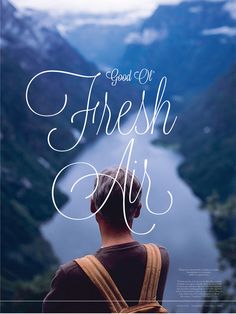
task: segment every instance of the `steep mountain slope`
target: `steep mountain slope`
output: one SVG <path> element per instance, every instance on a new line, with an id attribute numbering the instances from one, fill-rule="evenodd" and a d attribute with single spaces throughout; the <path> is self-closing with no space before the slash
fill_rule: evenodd
<path id="1" fill-rule="evenodd" d="M 220 79 L 206 92 L 192 103 L 191 109 L 186 110 L 180 115 L 180 119 L 176 126 L 172 139 L 180 144 L 180 149 L 186 158 L 183 164 L 180 168 L 180 173 L 191 186 L 193 190 L 201 199 L 205 200 L 216 191 L 222 201 L 231 195 L 236 195 L 236 126 L 235 122 L 236 116 L 236 65 L 233 65 L 228 73 Z"/>
<path id="2" fill-rule="evenodd" d="M 139 33 L 129 34 L 127 38 L 128 45 L 123 58 L 120 63 L 123 69 L 142 67 L 152 68 L 161 76 L 165 75 L 168 79 L 168 88 L 167 92 L 171 95 L 180 109 L 186 98 L 208 87 L 216 78 L 223 74 L 236 59 L 236 21 L 231 15 L 227 5 L 228 1 L 219 1 L 197 0 L 195 1 L 185 1 L 177 5 L 171 6 L 160 6 L 151 17 L 144 22 Z"/>
<path id="3" fill-rule="evenodd" d="M 197 98 L 192 104 L 189 109 L 181 113 L 173 135 L 168 139 L 173 143 L 178 143 L 180 151 L 185 158 L 179 169 L 179 173 L 192 189 L 197 196 L 204 202 L 204 206 L 210 213 L 212 229 L 214 235 L 216 239 L 216 243 L 221 255 L 220 264 L 222 269 L 228 269 L 231 274 L 229 279 L 224 281 L 222 292 L 219 296 L 208 296 L 204 305 L 203 312 L 207 312 L 211 313 L 219 311 L 216 301 L 229 300 L 223 306 L 220 311 L 223 312 L 235 312 L 236 308 L 234 303 L 236 292 L 236 256 L 235 252 L 236 240 L 236 128 L 236 64 L 234 64 L 227 73 L 222 77 L 202 95 Z M 208 288 L 214 290 L 214 286 Z M 228 302 L 232 299 L 232 303 Z"/>
<path id="4" fill-rule="evenodd" d="M 42 237 L 40 230 L 40 225 L 52 217 L 56 212 L 51 200 L 51 185 L 56 174 L 74 155 L 79 153 L 85 145 L 96 139 L 94 132 L 99 122 L 99 118 L 86 130 L 83 143 L 70 153 L 58 153 L 51 150 L 47 143 L 47 135 L 50 129 L 57 127 L 59 131 L 53 142 L 54 146 L 65 148 L 73 146 L 82 126 L 82 116 L 73 127 L 70 123 L 70 118 L 73 113 L 79 110 L 86 101 L 91 82 L 73 77 L 51 74 L 40 80 L 37 85 L 32 88 L 30 98 L 35 105 L 34 110 L 40 113 L 55 113 L 60 109 L 64 99 L 64 93 L 68 94 L 69 104 L 62 114 L 47 119 L 33 114 L 26 105 L 25 96 L 26 87 L 30 79 L 39 72 L 44 70 L 53 69 L 74 72 L 86 75 L 94 75 L 98 73 L 97 67 L 87 61 L 59 35 L 56 29 L 49 28 L 38 20 L 17 10 L 6 0 L 1 0 L 2 15 L 1 46 L 1 63 L 2 85 L 1 91 L 2 107 L 1 117 L 2 127 L 1 133 L 2 157 L 1 187 L 2 191 L 1 231 L 2 247 L 1 261 L 2 279 L 2 299 L 10 299 L 16 297 L 19 282 L 31 279 L 38 274 L 49 270 L 58 262 L 49 245 Z M 136 93 L 119 86 L 119 94 L 102 75 L 100 80 L 96 84 L 91 98 L 91 102 L 103 101 L 105 91 L 109 92 L 109 104 L 113 109 L 114 116 L 124 100 L 134 98 Z M 60 205 L 66 202 L 67 197 L 57 190 L 57 198 Z M 102 109 L 97 108 L 96 117 L 101 116 Z M 7 311 L 5 307 L 11 304 L 3 304 L 3 311 Z M 16 311 L 21 311 L 18 303 Z"/>
<path id="5" fill-rule="evenodd" d="M 1 61 L 2 87 L 1 91 L 2 107 L 1 119 L 2 125 L 1 135 L 2 151 L 2 178 L 1 182 L 2 196 L 1 227 L 2 245 L 1 263 L 2 277 L 2 299 L 8 299 L 13 297 L 15 293 L 15 282 L 21 279 L 28 280 L 37 274 L 49 269 L 58 262 L 49 245 L 42 237 L 39 228 L 41 223 L 47 220 L 55 213 L 50 198 L 50 185 L 57 170 L 70 156 L 57 156 L 49 151 L 45 140 L 47 132 L 51 129 L 52 121 L 41 118 L 37 119 L 26 106 L 24 93 L 27 84 L 33 75 L 48 67 L 65 66 L 65 56 L 71 63 L 71 70 L 73 65 L 84 71 L 96 71 L 96 69 L 70 48 L 58 34 L 33 24 L 30 19 L 26 20 L 20 14 L 8 1 L 1 1 L 2 11 Z M 60 86 L 47 86 L 46 81 L 42 86 L 41 93 L 34 93 L 40 103 L 40 98 L 48 100 L 48 105 L 58 102 L 59 97 L 56 95 Z M 62 133 L 67 142 L 72 144 L 74 140 L 70 129 L 61 119 L 55 118 L 54 123 L 61 127 Z M 58 190 L 59 201 L 61 205 L 68 199 Z M 62 86 L 63 90 L 67 86 Z"/>

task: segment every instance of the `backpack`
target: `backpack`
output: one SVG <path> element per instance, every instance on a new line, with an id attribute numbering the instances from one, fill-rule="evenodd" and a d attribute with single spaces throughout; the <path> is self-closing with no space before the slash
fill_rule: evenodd
<path id="1" fill-rule="evenodd" d="M 164 307 L 160 305 L 156 299 L 156 295 L 161 268 L 161 256 L 159 248 L 153 244 L 143 244 L 147 252 L 147 261 L 143 284 L 138 304 L 133 306 L 128 306 L 108 272 L 95 256 L 89 255 L 74 260 L 82 269 L 98 289 L 108 304 L 111 313 L 167 313 L 167 311 Z"/>

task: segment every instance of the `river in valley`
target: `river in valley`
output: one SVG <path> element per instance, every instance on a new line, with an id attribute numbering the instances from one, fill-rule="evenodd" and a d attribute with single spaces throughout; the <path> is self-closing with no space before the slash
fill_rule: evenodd
<path id="1" fill-rule="evenodd" d="M 156 226 L 153 231 L 146 235 L 134 235 L 135 239 L 141 242 L 152 242 L 166 247 L 170 256 L 170 268 L 165 293 L 165 304 L 170 311 L 183 312 L 201 312 L 202 296 L 201 287 L 208 281 L 221 279 L 222 275 L 218 270 L 218 253 L 211 230 L 209 213 L 199 208 L 200 202 L 185 183 L 178 175 L 177 169 L 182 157 L 170 149 L 152 145 L 151 140 L 156 138 L 157 134 L 153 135 L 148 134 L 140 136 L 133 133 L 122 137 L 118 131 L 109 136 L 103 136 L 86 148 L 74 161 L 90 163 L 99 171 L 110 166 L 119 164 L 130 139 L 134 138 L 134 144 L 130 164 L 130 170 L 135 169 L 137 177 L 142 180 L 144 159 L 148 160 L 148 172 L 152 181 L 149 198 L 149 207 L 156 212 L 163 212 L 168 208 L 170 199 L 167 191 L 169 190 L 173 197 L 173 205 L 170 211 L 163 215 L 153 215 L 146 209 L 145 200 L 147 185 L 144 185 L 141 215 L 134 224 L 133 229 L 137 232 L 146 232 L 155 222 Z M 60 261 L 64 263 L 74 258 L 96 251 L 100 246 L 100 239 L 98 227 L 94 217 L 87 220 L 69 220 L 57 213 L 52 220 L 43 226 L 42 231 L 45 237 L 51 244 Z M 85 217 L 89 215 L 89 199 L 84 197 L 92 191 L 94 177 L 89 178 L 77 184 L 71 194 L 70 190 L 73 184 L 84 174 L 88 174 L 91 170 L 86 164 L 78 164 L 70 167 L 66 174 L 58 184 L 63 191 L 71 198 L 62 210 L 63 214 L 73 217 Z M 134 120 L 132 115 L 122 126 L 122 130 L 127 130 Z M 193 291 L 193 282 L 198 283 L 198 291 Z M 144 124 L 141 118 L 140 125 Z"/>

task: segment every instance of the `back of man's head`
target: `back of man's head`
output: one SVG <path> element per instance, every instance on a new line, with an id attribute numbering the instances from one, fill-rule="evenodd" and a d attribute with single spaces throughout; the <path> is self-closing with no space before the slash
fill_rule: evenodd
<path id="1" fill-rule="evenodd" d="M 125 212 L 128 223 L 131 223 L 137 210 L 140 210 L 141 206 L 141 196 L 142 192 L 141 185 L 139 181 L 130 171 L 123 168 L 116 167 L 112 167 L 104 170 L 99 174 L 98 179 L 95 180 L 95 185 L 96 189 L 93 195 L 93 199 L 96 209 L 101 208 L 99 212 L 104 219 L 110 224 L 115 227 L 122 228 L 126 226 L 124 218 L 123 205 L 123 197 L 125 202 Z M 104 203 L 105 199 L 107 201 Z"/>

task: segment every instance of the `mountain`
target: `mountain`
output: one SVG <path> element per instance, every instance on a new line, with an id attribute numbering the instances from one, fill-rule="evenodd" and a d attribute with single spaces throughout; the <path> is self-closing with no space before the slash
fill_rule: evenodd
<path id="1" fill-rule="evenodd" d="M 236 59 L 236 22 L 235 17 L 230 10 L 233 6 L 226 0 L 219 1 L 201 0 L 185 1 L 177 5 L 163 5 L 159 6 L 152 16 L 143 23 L 139 31 L 140 32 L 128 34 L 126 39 L 127 47 L 124 55 L 120 63 L 121 68 L 127 70 L 131 68 L 135 69 L 145 67 L 155 70 L 161 76 L 167 76 L 168 81 L 167 92 L 175 102 L 175 107 L 180 111 L 183 104 L 187 105 L 187 99 L 210 86 L 215 79 L 223 74 Z"/>
<path id="2" fill-rule="evenodd" d="M 209 196 L 217 193 L 221 201 L 225 201 L 230 196 L 236 195 L 236 126 L 235 122 L 236 116 L 236 64 L 233 64 L 227 73 L 220 78 L 205 92 L 192 102 L 190 107 L 181 113 L 179 117 L 179 121 L 176 125 L 170 140 L 179 144 L 181 153 L 186 157 L 179 169 L 181 175 L 192 188 L 196 195 L 206 202 Z"/>
<path id="3" fill-rule="evenodd" d="M 27 106 L 25 98 L 26 87 L 31 78 L 39 72 L 47 70 L 60 70 L 88 75 L 94 75 L 98 73 L 96 66 L 88 61 L 60 35 L 54 26 L 44 24 L 42 20 L 18 10 L 6 0 L 1 0 L 2 25 L 0 42 L 1 48 L 1 68 L 2 82 L 1 95 L 2 103 L 1 120 L 2 124 L 1 133 L 2 160 L 1 177 L 2 204 L 1 217 L 2 252 L 1 256 L 2 286 L 1 296 L 3 300 L 16 299 L 24 289 L 25 294 L 22 299 L 27 298 L 31 295 L 28 288 L 18 286 L 32 280 L 30 291 L 38 291 L 37 296 L 43 297 L 43 293 L 40 289 L 38 275 L 49 272 L 59 263 L 50 246 L 43 238 L 39 227 L 51 218 L 56 212 L 51 200 L 51 185 L 56 174 L 87 145 L 96 140 L 95 131 L 102 113 L 102 107 L 97 109 L 95 122 L 85 132 L 83 142 L 73 151 L 66 153 L 59 153 L 50 149 L 47 143 L 47 134 L 54 127 L 58 127 L 58 133 L 54 138 L 54 146 L 62 148 L 72 147 L 82 128 L 82 117 L 72 126 L 70 122 L 71 115 L 80 109 L 82 104 L 86 104 L 87 95 L 91 82 L 69 76 L 56 74 L 49 74 L 41 79 L 31 88 L 30 97 L 35 111 L 44 114 L 51 114 L 56 112 L 61 108 L 65 92 L 68 96 L 68 105 L 64 110 L 62 114 L 47 118 L 33 114 Z M 124 100 L 136 98 L 136 92 L 131 89 L 126 89 L 120 85 L 118 94 L 116 87 L 112 87 L 103 72 L 101 77 L 95 84 L 90 103 L 95 103 L 99 100 L 103 105 L 105 90 L 109 95 L 109 105 L 112 109 L 112 122 Z M 68 200 L 67 196 L 57 189 L 57 199 L 60 207 Z M 2 303 L 2 311 L 13 311 L 13 304 L 9 303 Z M 40 304 L 33 303 L 27 311 L 40 312 Z M 17 303 L 14 311 L 25 311 L 24 304 Z M 36 298 L 33 292 L 31 299 Z M 47 276 L 47 282 L 51 277 Z"/>
<path id="4" fill-rule="evenodd" d="M 74 140 L 71 127 L 61 118 L 55 118 L 51 120 L 36 117 L 28 108 L 25 101 L 25 90 L 28 82 L 35 74 L 48 68 L 62 68 L 67 66 L 68 71 L 74 67 L 87 72 L 97 72 L 96 68 L 87 62 L 62 39 L 59 34 L 33 22 L 30 17 L 26 18 L 6 0 L 1 1 L 2 15 L 1 50 L 1 64 L 2 84 L 1 93 L 2 105 L 1 120 L 2 124 L 1 133 L 2 161 L 1 176 L 2 205 L 1 216 L 2 251 L 1 258 L 2 283 L 1 290 L 2 299 L 11 299 L 15 296 L 17 283 L 21 280 L 30 280 L 36 275 L 49 270 L 58 263 L 50 246 L 43 238 L 40 231 L 40 224 L 50 219 L 55 212 L 50 199 L 50 187 L 54 177 L 57 172 L 71 156 L 57 155 L 50 151 L 45 139 L 54 122 L 61 130 L 61 137 L 67 139 L 65 144 L 72 144 Z M 61 101 L 60 89 L 66 90 L 67 83 L 53 84 L 49 85 L 45 80 L 39 91 L 34 91 L 34 95 L 41 105 L 49 111 L 54 109 L 52 104 Z M 57 193 L 59 200 L 60 206 L 68 200 L 58 189 Z M 6 305 L 2 304 L 4 310 Z"/>
<path id="5" fill-rule="evenodd" d="M 209 285 L 208 289 L 210 293 L 206 295 L 202 311 L 211 313 L 216 312 L 235 312 L 236 278 L 236 257 L 235 253 L 236 239 L 236 124 L 236 38 L 235 1 L 197 1 L 186 1 L 174 6 L 160 6 L 150 19 L 146 20 L 138 33 L 129 34 L 126 40 L 129 45 L 121 62 L 124 69 L 145 67 L 155 70 L 160 77 L 165 75 L 168 80 L 166 95 L 171 98 L 173 107 L 178 113 L 178 119 L 170 136 L 161 136 L 157 143 L 173 145 L 177 148 L 184 158 L 178 169 L 180 175 L 202 201 L 203 208 L 209 212 L 212 232 L 215 238 L 215 242 L 220 254 L 219 263 L 219 268 L 229 273 L 222 283 L 222 292 L 218 295 L 210 294 L 217 286 Z M 219 310 L 218 304 L 223 300 L 227 300 Z M 155 90 L 152 85 L 146 87 Z"/>
<path id="6" fill-rule="evenodd" d="M 233 64 L 228 72 L 220 78 L 206 91 L 193 100 L 191 105 L 180 114 L 178 122 L 175 127 L 172 136 L 164 139 L 165 143 L 174 144 L 178 143 L 179 150 L 184 157 L 183 163 L 179 166 L 179 174 L 186 181 L 193 191 L 203 202 L 204 208 L 209 211 L 211 219 L 211 228 L 216 240 L 216 245 L 220 253 L 220 257 L 219 264 L 221 269 L 228 270 L 229 278 L 222 283 L 222 292 L 218 297 L 210 294 L 206 296 L 204 306 L 201 311 L 211 313 L 218 312 L 217 303 L 223 300 L 228 300 L 228 303 L 224 303 L 220 311 L 225 313 L 235 312 L 236 308 L 234 303 L 236 292 L 236 257 L 235 253 L 236 241 L 236 133 L 236 64 Z M 215 288 L 209 286 L 210 291 Z"/>

